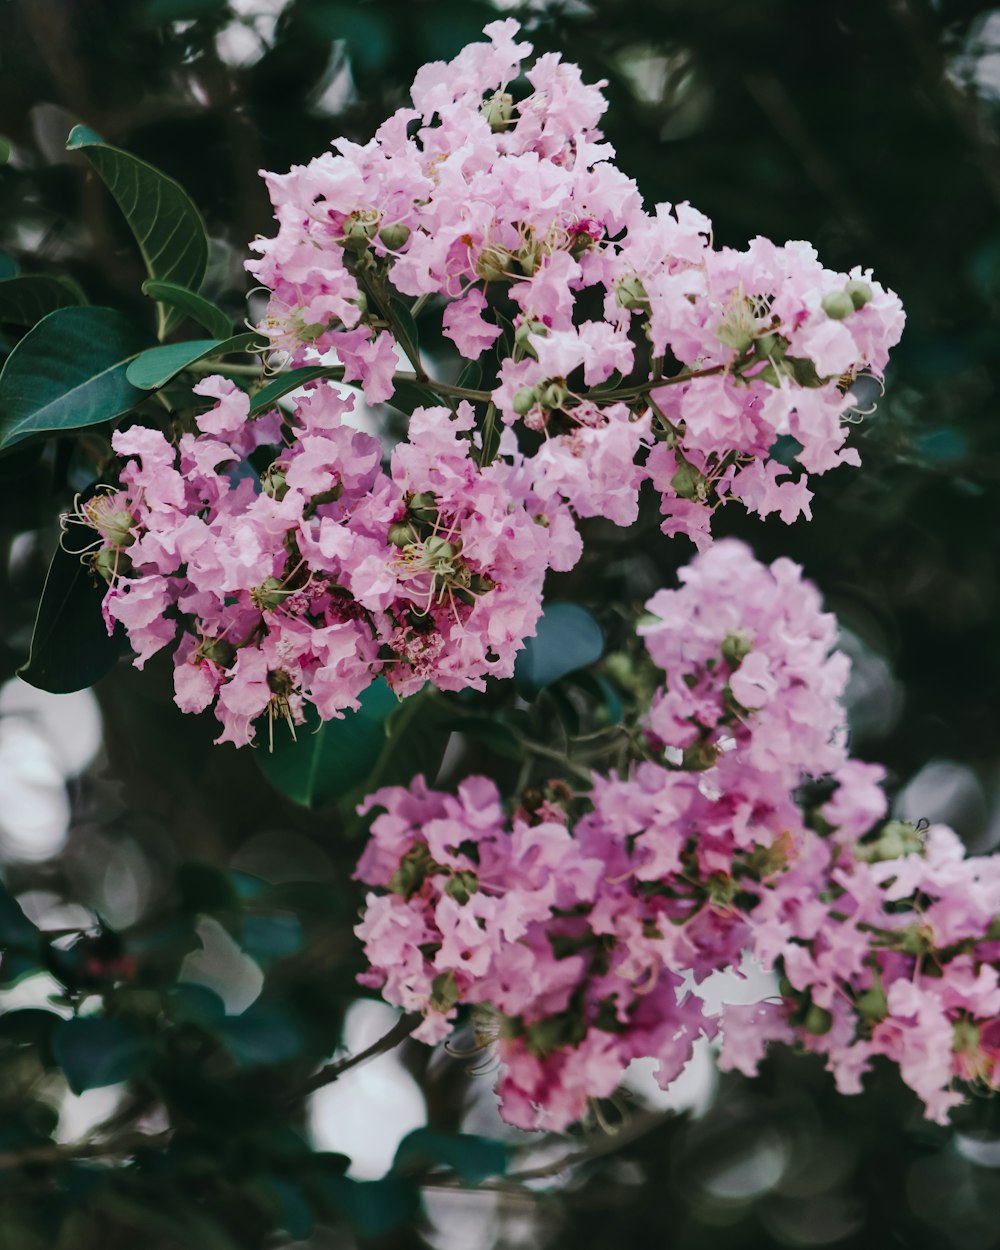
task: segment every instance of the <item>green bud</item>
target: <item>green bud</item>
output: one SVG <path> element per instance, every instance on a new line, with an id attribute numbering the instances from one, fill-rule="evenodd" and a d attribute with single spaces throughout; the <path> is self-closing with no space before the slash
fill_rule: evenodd
<path id="1" fill-rule="evenodd" d="M 203 657 L 211 661 L 220 667 L 225 668 L 230 668 L 236 659 L 237 649 L 233 644 L 222 638 L 207 639 L 200 644 L 197 652 Z"/>
<path id="2" fill-rule="evenodd" d="M 425 552 L 430 559 L 436 561 L 453 559 L 459 553 L 456 545 L 438 535 L 431 535 L 426 541 L 424 545 Z"/>
<path id="3" fill-rule="evenodd" d="M 106 547 L 99 549 L 90 556 L 89 561 L 91 568 L 106 581 L 110 583 L 116 574 L 125 571 L 126 566 L 130 563 L 116 548 Z"/>
<path id="4" fill-rule="evenodd" d="M 615 292 L 616 300 L 620 307 L 629 310 L 648 310 L 649 306 L 648 296 L 644 286 L 638 275 L 631 275 L 620 279 L 615 283 Z"/>
<path id="5" fill-rule="evenodd" d="M 411 545 L 414 541 L 414 535 L 411 526 L 405 522 L 395 522 L 389 528 L 387 537 L 390 544 L 402 548 Z"/>
<path id="6" fill-rule="evenodd" d="M 277 501 L 283 500 L 288 491 L 285 470 L 277 465 L 271 465 L 262 476 L 261 482 L 264 493 Z"/>
<path id="7" fill-rule="evenodd" d="M 358 253 L 366 251 L 371 241 L 378 232 L 378 213 L 374 210 L 360 210 L 349 215 L 344 222 L 344 234 L 340 242 L 348 250 Z"/>
<path id="8" fill-rule="evenodd" d="M 686 461 L 681 461 L 671 480 L 671 486 L 680 498 L 691 500 L 704 500 L 706 496 L 706 479 L 696 468 Z"/>
<path id="9" fill-rule="evenodd" d="M 851 296 L 846 291 L 830 293 L 823 297 L 821 305 L 828 317 L 834 320 L 843 320 L 855 310 L 855 305 Z"/>
<path id="10" fill-rule="evenodd" d="M 787 346 L 787 341 L 778 334 L 774 333 L 769 333 L 761 336 L 754 341 L 754 354 L 759 359 L 773 359 L 780 360 Z"/>
<path id="11" fill-rule="evenodd" d="M 462 870 L 451 876 L 445 887 L 445 892 L 460 905 L 464 905 L 478 890 L 478 878 L 476 872 L 469 870 Z"/>
<path id="12" fill-rule="evenodd" d="M 431 492 L 417 492 L 411 497 L 407 510 L 410 516 L 423 523 L 432 524 L 438 519 L 437 497 Z"/>
<path id="13" fill-rule="evenodd" d="M 815 1004 L 811 1004 L 805 1016 L 803 1024 L 806 1031 L 816 1036 L 822 1036 L 829 1032 L 832 1027 L 833 1019 L 831 1013 Z"/>
<path id="14" fill-rule="evenodd" d="M 258 586 L 252 589 L 250 593 L 253 604 L 260 610 L 272 610 L 280 607 L 290 592 L 282 587 L 281 581 L 275 577 L 269 577 Z"/>
<path id="15" fill-rule="evenodd" d="M 752 649 L 752 641 L 743 631 L 728 631 L 724 638 L 721 647 L 721 653 L 723 657 L 732 668 L 737 668 Z"/>
<path id="16" fill-rule="evenodd" d="M 888 1007 L 887 998 L 880 981 L 876 980 L 872 987 L 860 994 L 856 1000 L 855 1005 L 857 1011 L 862 1017 L 875 1021 L 883 1019 L 888 1015 Z"/>
<path id="17" fill-rule="evenodd" d="M 505 281 L 510 277 L 507 268 L 510 262 L 510 254 L 504 250 L 494 247 L 488 247 L 481 252 L 476 263 L 476 272 L 478 276 L 486 281 Z"/>
<path id="18" fill-rule="evenodd" d="M 435 976 L 432 982 L 429 1004 L 432 1010 L 445 1013 L 451 1009 L 458 1001 L 459 993 L 454 972 L 449 971 Z"/>
<path id="19" fill-rule="evenodd" d="M 379 232 L 379 238 L 388 250 L 396 251 L 403 247 L 409 239 L 411 233 L 410 228 L 400 221 L 383 226 Z"/>
<path id="20" fill-rule="evenodd" d="M 538 397 L 539 401 L 543 407 L 551 411 L 562 409 L 568 398 L 568 389 L 558 381 L 550 381 L 545 386 Z"/>
<path id="21" fill-rule="evenodd" d="M 978 1051 L 981 1043 L 981 1030 L 974 1022 L 967 1020 L 957 1020 L 953 1026 L 953 1038 L 952 1049 L 954 1053 L 965 1053 Z"/>
<path id="22" fill-rule="evenodd" d="M 684 749 L 681 766 L 686 771 L 704 771 L 713 767 L 718 757 L 718 748 L 713 744 L 705 740 L 699 740 Z"/>
<path id="23" fill-rule="evenodd" d="M 851 300 L 855 310 L 860 310 L 873 299 L 873 290 L 867 282 L 859 279 L 850 279 L 844 288 L 844 292 Z"/>
<path id="24" fill-rule="evenodd" d="M 535 406 L 538 401 L 538 393 L 534 387 L 522 387 L 513 395 L 512 405 L 515 412 L 519 415 L 524 416 Z"/>
<path id="25" fill-rule="evenodd" d="M 733 325 L 723 322 L 717 329 L 717 336 L 724 345 L 731 348 L 741 355 L 746 352 L 754 341 L 754 335 L 744 327 L 739 325 Z"/>
<path id="26" fill-rule="evenodd" d="M 507 128 L 512 118 L 514 110 L 514 101 L 511 94 L 498 90 L 485 100 L 480 107 L 480 112 L 490 126 L 492 131 L 499 132 Z"/>

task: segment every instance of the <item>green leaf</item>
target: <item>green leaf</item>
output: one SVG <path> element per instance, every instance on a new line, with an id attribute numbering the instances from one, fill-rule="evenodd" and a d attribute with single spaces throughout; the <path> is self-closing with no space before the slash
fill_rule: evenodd
<path id="1" fill-rule="evenodd" d="M 298 952 L 303 944 L 302 926 L 297 917 L 291 914 L 271 914 L 267 915 L 247 915 L 243 921 L 241 944 L 245 952 L 255 959 L 262 962 L 289 956 Z"/>
<path id="2" fill-rule="evenodd" d="M 7 888 L 0 883 L 0 948 L 38 955 L 41 938 L 39 930 L 26 916 L 20 905 Z"/>
<path id="3" fill-rule="evenodd" d="M 419 1195 L 416 1185 L 407 1178 L 391 1174 L 375 1181 L 357 1181 L 345 1176 L 327 1175 L 316 1188 L 323 1199 L 347 1217 L 359 1232 L 370 1238 L 382 1237 L 412 1220 L 419 1210 Z"/>
<path id="4" fill-rule="evenodd" d="M 263 340 L 253 332 L 244 332 L 225 339 L 208 339 L 194 340 L 150 348 L 137 357 L 128 367 L 128 380 L 132 385 L 145 391 L 158 389 L 191 365 L 203 359 L 244 352 L 263 345 Z"/>
<path id="5" fill-rule="evenodd" d="M 517 736 L 509 726 L 497 719 L 485 716 L 462 716 L 443 722 L 443 726 L 453 731 L 463 734 L 487 745 L 495 752 L 508 758 L 521 759 L 523 751 Z"/>
<path id="6" fill-rule="evenodd" d="M 208 259 L 208 239 L 201 216 L 188 195 L 176 181 L 131 154 L 106 144 L 96 133 L 84 126 L 75 126 L 68 137 L 67 150 L 83 150 L 119 205 L 139 246 L 150 278 L 161 279 L 197 292 L 204 277 Z M 158 307 L 158 336 L 161 340 L 183 320 L 183 313 L 161 303 Z"/>
<path id="7" fill-rule="evenodd" d="M 164 1005 L 168 1016 L 179 1024 L 191 1024 L 202 1028 L 213 1029 L 226 1018 L 225 1007 L 221 998 L 211 989 L 199 984 L 182 982 L 171 987 L 166 995 Z"/>
<path id="8" fill-rule="evenodd" d="M 466 1184 L 474 1185 L 490 1177 L 502 1175 L 508 1166 L 509 1152 L 506 1143 L 479 1135 L 444 1132 L 429 1128 L 420 1128 L 408 1134 L 399 1144 L 392 1167 L 393 1172 L 402 1173 L 422 1171 L 437 1166 L 444 1166 L 456 1173 Z"/>
<path id="9" fill-rule="evenodd" d="M 196 20 L 202 17 L 225 11 L 227 0 L 148 0 L 141 18 L 144 25 L 153 26 L 178 21 Z"/>
<path id="10" fill-rule="evenodd" d="M 392 321 L 392 331 L 409 359 L 414 360 L 419 357 L 419 334 L 416 323 L 408 305 L 398 298 L 391 298 L 390 303 L 390 314 Z"/>
<path id="11" fill-rule="evenodd" d="M 5 165 L 9 160 L 12 154 L 13 148 L 11 142 L 6 136 L 0 135 L 0 165 Z"/>
<path id="12" fill-rule="evenodd" d="M 6 280 L 14 277 L 18 275 L 20 271 L 20 267 L 16 258 L 9 253 L 4 252 L 0 252 L 0 280 Z"/>
<path id="13" fill-rule="evenodd" d="M 52 1033 L 52 1048 L 57 1062 L 62 1069 L 73 1092 L 78 1094 L 90 1089 L 112 1085 L 135 1077 L 144 1072 L 152 1056 L 151 1043 L 135 1027 L 122 1020 L 94 1016 L 64 1020 Z"/>
<path id="14" fill-rule="evenodd" d="M 228 873 L 213 864 L 197 862 L 185 862 L 178 867 L 175 878 L 175 886 L 181 910 L 191 914 L 203 913 L 213 915 L 240 911 L 240 901 L 238 893 Z"/>
<path id="15" fill-rule="evenodd" d="M 251 401 L 250 416 L 256 416 L 275 407 L 277 403 L 283 396 L 313 380 L 328 376 L 331 371 L 327 366 L 304 366 L 283 372 L 273 381 L 256 392 Z"/>
<path id="16" fill-rule="evenodd" d="M 396 784 L 408 785 L 419 772 L 432 782 L 440 767 L 451 732 L 448 722 L 451 709 L 441 708 L 434 687 L 427 686 L 423 691 L 408 698 L 393 713 L 386 726 L 386 740 L 378 760 L 351 797 L 356 802 L 379 787 Z"/>
<path id="17" fill-rule="evenodd" d="M 124 632 L 118 625 L 113 636 L 107 633 L 100 609 L 107 586 L 82 564 L 80 557 L 57 546 L 50 565 L 36 615 L 28 660 L 17 673 L 28 684 L 50 693 L 65 694 L 93 686 L 128 649 Z"/>
<path id="18" fill-rule="evenodd" d="M 35 433 L 75 429 L 103 422 L 126 413 L 145 397 L 127 381 L 126 366 L 145 347 L 146 337 L 133 320 L 110 308 L 88 307 L 61 308 L 45 316 L 17 343 L 0 373 L 0 448 L 7 447 Z"/>
<path id="19" fill-rule="evenodd" d="M 545 605 L 535 637 L 528 638 L 523 649 L 517 655 L 514 672 L 514 682 L 519 692 L 531 696 L 563 677 L 598 660 L 603 652 L 603 636 L 600 626 L 590 613 L 577 604 L 561 602 Z"/>
<path id="20" fill-rule="evenodd" d="M 385 721 L 400 704 L 385 681 L 379 677 L 360 695 L 360 709 L 347 712 L 343 718 L 320 722 L 314 716 L 297 730 L 297 742 L 284 732 L 276 733 L 273 751 L 257 750 L 256 760 L 265 777 L 279 790 L 294 801 L 307 806 L 317 806 L 354 790 L 378 762 L 386 743 Z"/>
<path id="21" fill-rule="evenodd" d="M 241 1066 L 254 1067 L 281 1063 L 297 1057 L 302 1052 L 303 1040 L 301 1030 L 286 1008 L 278 1004 L 258 1001 L 239 1016 L 229 1017 L 217 1025 L 214 1031 L 235 1061 Z"/>
<path id="22" fill-rule="evenodd" d="M 172 308 L 199 324 L 217 339 L 223 340 L 232 335 L 232 320 L 224 311 L 211 301 L 189 289 L 164 280 L 148 279 L 142 284 L 142 291 L 156 300 Z"/>
<path id="23" fill-rule="evenodd" d="M 378 12 L 375 6 L 366 6 L 335 0 L 307 0 L 301 10 L 301 20 L 308 30 L 318 37 L 345 42 L 352 65 L 363 71 L 377 72 L 385 66 L 392 53 L 394 43 L 392 23 L 386 14 Z"/>
<path id="24" fill-rule="evenodd" d="M 79 287 L 70 280 L 44 275 L 23 275 L 0 280 L 0 322 L 14 325 L 30 327 L 56 309 L 86 304 L 86 299 Z"/>

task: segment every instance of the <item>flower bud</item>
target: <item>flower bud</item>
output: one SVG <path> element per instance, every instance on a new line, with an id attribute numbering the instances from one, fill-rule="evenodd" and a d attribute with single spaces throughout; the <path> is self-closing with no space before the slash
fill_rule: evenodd
<path id="1" fill-rule="evenodd" d="M 428 524 L 432 524 L 436 521 L 438 516 L 437 499 L 433 493 L 425 491 L 416 493 L 410 498 L 407 511 L 417 521 Z"/>
<path id="2" fill-rule="evenodd" d="M 851 300 L 855 310 L 860 310 L 873 299 L 873 290 L 867 282 L 859 279 L 850 279 L 844 288 L 844 292 Z"/>
<path id="3" fill-rule="evenodd" d="M 250 590 L 250 597 L 253 605 L 261 611 L 277 609 L 281 605 L 291 592 L 283 589 L 281 581 L 275 577 L 269 577 L 258 586 Z"/>
<path id="4" fill-rule="evenodd" d="M 446 893 L 460 905 L 464 905 L 478 890 L 478 876 L 473 870 L 461 870 L 450 877 L 444 888 Z"/>
<path id="5" fill-rule="evenodd" d="M 860 1016 L 875 1021 L 883 1019 L 888 1015 L 888 1006 L 886 994 L 879 979 L 871 987 L 856 998 L 855 1007 Z"/>
<path id="6" fill-rule="evenodd" d="M 265 494 L 277 501 L 282 500 L 288 492 L 285 469 L 276 464 L 272 464 L 264 473 L 261 480 L 262 488 Z"/>
<path id="7" fill-rule="evenodd" d="M 105 547 L 99 549 L 90 556 L 90 565 L 93 570 L 106 581 L 110 583 L 118 572 L 123 571 L 123 563 L 126 559 L 117 549 L 110 547 Z"/>
<path id="8" fill-rule="evenodd" d="M 649 304 L 648 295 L 642 282 L 638 275 L 635 274 L 618 279 L 615 284 L 615 297 L 619 306 L 627 310 L 649 310 Z"/>
<path id="9" fill-rule="evenodd" d="M 411 231 L 402 221 L 383 226 L 379 232 L 379 238 L 388 250 L 396 251 L 403 247 L 409 239 Z"/>
<path id="10" fill-rule="evenodd" d="M 390 525 L 387 536 L 388 542 L 392 545 L 402 548 L 412 544 L 414 540 L 413 530 L 409 524 L 403 521 L 399 521 Z"/>
<path id="11" fill-rule="evenodd" d="M 834 320 L 843 320 L 854 311 L 856 306 L 850 294 L 845 291 L 832 292 L 823 297 L 821 305 L 827 316 Z"/>
<path id="12" fill-rule="evenodd" d="M 235 646 L 227 640 L 222 638 L 205 639 L 198 648 L 197 654 L 201 658 L 206 659 L 223 668 L 229 668 L 235 661 L 237 650 Z"/>
<path id="13" fill-rule="evenodd" d="M 456 545 L 438 535 L 431 535 L 424 544 L 424 549 L 428 558 L 435 561 L 451 560 L 459 553 Z"/>
<path id="14" fill-rule="evenodd" d="M 536 389 L 532 387 L 522 387 L 513 395 L 512 406 L 514 411 L 519 415 L 524 416 L 533 408 L 538 400 L 538 395 Z"/>
<path id="15" fill-rule="evenodd" d="M 682 460 L 671 479 L 671 486 L 679 497 L 690 500 L 704 500 L 707 494 L 705 477 L 691 464 Z"/>
<path id="16" fill-rule="evenodd" d="M 493 281 L 504 281 L 508 279 L 509 275 L 507 268 L 510 260 L 510 254 L 504 250 L 497 247 L 490 246 L 483 249 L 477 260 L 475 268 L 478 276 L 488 282 Z"/>
<path id="17" fill-rule="evenodd" d="M 493 132 L 500 132 L 506 129 L 512 118 L 514 110 L 514 101 L 510 92 L 496 91 L 480 105 L 480 112 L 487 122 Z"/>
<path id="18" fill-rule="evenodd" d="M 752 649 L 752 641 L 743 631 L 729 631 L 724 638 L 721 647 L 721 653 L 723 657 L 732 668 L 737 668 Z"/>
<path id="19" fill-rule="evenodd" d="M 545 408 L 551 411 L 562 409 L 568 398 L 568 389 L 560 382 L 554 380 L 547 383 L 538 397 L 538 401 Z"/>
<path id="20" fill-rule="evenodd" d="M 815 1004 L 811 1004 L 805 1016 L 803 1024 L 806 1031 L 816 1036 L 822 1036 L 829 1032 L 833 1024 L 833 1017 L 829 1011 Z"/>
<path id="21" fill-rule="evenodd" d="M 346 217 L 343 226 L 344 233 L 340 241 L 343 246 L 348 250 L 359 253 L 364 252 L 378 232 L 379 215 L 377 210 L 357 210 Z"/>

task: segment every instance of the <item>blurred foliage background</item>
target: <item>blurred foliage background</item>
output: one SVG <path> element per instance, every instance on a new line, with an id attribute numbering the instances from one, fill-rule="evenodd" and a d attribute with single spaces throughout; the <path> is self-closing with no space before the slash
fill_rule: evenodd
<path id="1" fill-rule="evenodd" d="M 287 1093 L 340 1044 L 363 1047 L 393 1021 L 352 987 L 360 956 L 350 932 L 359 899 L 348 878 L 359 846 L 333 808 L 303 809 L 268 787 L 250 751 L 211 747 L 213 728 L 171 706 L 168 665 L 118 666 L 89 694 L 38 699 L 12 676 L 24 659 L 60 512 L 83 482 L 70 440 L 42 458 L 29 449 L 0 459 L 0 858 L 8 890 L 46 935 L 41 959 L 4 958 L 0 994 L 0 1245 L 11 1250 L 148 1246 L 164 1250 L 346 1246 L 593 1249 L 647 1242 L 680 1250 L 891 1246 L 987 1250 L 1000 1244 L 1000 1118 L 994 1101 L 976 1100 L 948 1131 L 923 1124 L 914 1100 L 884 1072 L 861 1098 L 842 1099 L 812 1061 L 777 1054 L 757 1082 L 713 1079 L 707 1060 L 693 1076 L 682 1115 L 635 1095 L 615 1138 L 585 1138 L 586 1161 L 522 1185 L 500 1180 L 475 1192 L 431 1184 L 418 1211 L 410 1189 L 391 1181 L 345 1193 L 339 1151 L 354 1158 L 354 1177 L 381 1178 L 402 1135 L 422 1124 L 501 1137 L 488 1082 L 464 1063 L 409 1046 L 310 1099 Z M 821 586 L 857 665 L 849 702 L 855 752 L 885 762 L 900 815 L 949 821 L 979 853 L 1000 841 L 1000 129 L 1000 9 L 967 0 L 572 0 L 516 8 L 538 49 L 556 49 L 608 84 L 607 136 L 649 200 L 691 201 L 714 219 L 717 242 L 743 246 L 753 235 L 810 239 L 830 267 L 869 266 L 904 299 L 909 324 L 878 407 L 854 432 L 865 465 L 820 480 L 812 523 L 788 527 L 722 515 L 721 530 L 741 533 L 764 559 L 790 553 Z M 318 154 L 339 134 L 363 141 L 404 97 L 419 64 L 456 54 L 499 10 L 466 0 L 0 0 L 0 128 L 14 154 L 0 170 L 0 279 L 16 272 L 70 274 L 90 297 L 153 323 L 138 255 L 111 197 L 64 140 L 78 121 L 176 177 L 203 211 L 214 246 L 205 291 L 242 322 L 248 285 L 241 266 L 249 239 L 272 230 L 259 168 L 280 170 Z M 130 1050 L 110 1074 L 141 1077 L 69 1093 L 51 1053 L 54 1014 L 94 992 L 117 996 L 141 1052 L 143 1012 L 173 1012 L 172 1051 L 138 1059 Z M 690 556 L 688 544 L 594 529 L 609 555 L 602 582 L 562 586 L 600 615 L 610 602 L 639 602 Z M 60 1148 L 112 1129 L 164 1132 L 164 1111 L 185 1130 L 167 1150 L 140 1149 L 125 1169 Z M 566 1149 L 541 1143 L 534 1166 L 552 1164 Z M 17 342 L 19 327 L 0 324 L 0 352 Z"/>

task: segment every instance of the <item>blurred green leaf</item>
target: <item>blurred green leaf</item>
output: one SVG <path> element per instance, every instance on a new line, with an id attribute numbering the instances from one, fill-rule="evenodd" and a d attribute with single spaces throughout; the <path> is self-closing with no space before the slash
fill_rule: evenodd
<path id="1" fill-rule="evenodd" d="M 16 258 L 9 253 L 5 252 L 0 252 L 0 280 L 7 280 L 17 276 L 20 271 L 20 267 Z"/>
<path id="2" fill-rule="evenodd" d="M 171 1018 L 177 1023 L 190 1024 L 209 1029 L 213 1028 L 225 1019 L 225 1006 L 219 995 L 209 988 L 199 984 L 182 982 L 170 988 L 165 1000 L 165 1007 Z"/>
<path id="3" fill-rule="evenodd" d="M 523 753 L 521 745 L 516 735 L 510 727 L 498 719 L 484 716 L 465 716 L 452 719 L 444 723 L 444 727 L 480 741 L 497 753 L 507 758 L 520 759 Z"/>
<path id="4" fill-rule="evenodd" d="M 153 26 L 178 21 L 195 20 L 212 14 L 225 12 L 228 0 L 147 0 L 141 17 L 146 25 Z"/>
<path id="5" fill-rule="evenodd" d="M 515 660 L 514 681 L 519 693 L 533 695 L 561 678 L 598 660 L 603 652 L 604 643 L 602 630 L 592 615 L 581 606 L 573 603 L 547 603 L 538 624 L 536 635 L 528 639 Z"/>
<path id="6" fill-rule="evenodd" d="M 223 912 L 234 913 L 240 911 L 240 897 L 228 873 L 214 864 L 196 862 L 185 862 L 178 867 L 175 878 L 175 885 L 181 910 L 193 914 L 203 913 L 212 914 Z"/>
<path id="7" fill-rule="evenodd" d="M 150 278 L 161 279 L 195 291 L 199 289 L 205 274 L 208 258 L 208 239 L 201 216 L 191 199 L 178 183 L 141 159 L 107 144 L 92 130 L 80 124 L 71 131 L 66 146 L 69 151 L 83 151 L 119 205 L 137 241 Z M 161 340 L 183 320 L 183 313 L 161 303 L 158 307 L 158 336 Z"/>
<path id="8" fill-rule="evenodd" d="M 383 1237 L 413 1218 L 419 1210 L 419 1193 L 415 1184 L 409 1179 L 391 1174 L 378 1180 L 357 1181 L 345 1176 L 327 1175 L 323 1177 L 321 1194 L 328 1204 L 346 1216 L 360 1233 L 372 1238 Z"/>
<path id="9" fill-rule="evenodd" d="M 142 292 L 198 323 L 218 340 L 225 340 L 232 335 L 232 320 L 224 311 L 211 301 L 189 289 L 164 280 L 148 279 L 142 285 Z"/>
<path id="10" fill-rule="evenodd" d="M 132 385 L 145 391 L 158 389 L 195 362 L 205 359 L 246 352 L 263 345 L 260 336 L 253 332 L 244 332 L 225 339 L 210 339 L 194 340 L 150 348 L 134 359 L 128 367 L 127 376 Z"/>
<path id="11" fill-rule="evenodd" d="M 478 1135 L 445 1132 L 426 1127 L 415 1130 L 401 1140 L 391 1169 L 398 1173 L 417 1172 L 440 1166 L 446 1167 L 457 1174 L 466 1184 L 474 1185 L 490 1177 L 502 1175 L 508 1166 L 509 1150 L 504 1142 Z"/>
<path id="12" fill-rule="evenodd" d="M 378 761 L 386 744 L 385 723 L 391 713 L 401 705 L 384 680 L 379 678 L 361 693 L 359 710 L 346 712 L 343 718 L 323 722 L 311 717 L 297 732 L 297 740 L 282 732 L 275 736 L 274 751 L 258 750 L 255 759 L 265 777 L 279 790 L 294 801 L 307 806 L 317 806 L 348 793 L 361 783 Z"/>
<path id="13" fill-rule="evenodd" d="M 13 151 L 13 147 L 9 139 L 5 135 L 0 135 L 0 166 L 4 165 L 9 161 Z"/>
<path id="14" fill-rule="evenodd" d="M 234 1060 L 242 1066 L 253 1067 L 282 1063 L 298 1056 L 302 1052 L 303 1039 L 301 1030 L 289 1011 L 279 1004 L 257 1001 L 239 1016 L 228 1017 L 217 1025 L 214 1030 Z"/>
<path id="15" fill-rule="evenodd" d="M 151 1041 L 124 1020 L 95 1016 L 64 1020 L 53 1032 L 52 1047 L 56 1059 L 62 1069 L 73 1092 L 78 1094 L 90 1089 L 103 1087 L 135 1078 L 145 1071 L 152 1056 Z"/>
<path id="16" fill-rule="evenodd" d="M 63 307 L 42 318 L 15 346 L 0 373 L 0 448 L 8 447 L 33 434 L 81 428 L 118 417 L 133 408 L 145 397 L 125 378 L 128 365 L 145 346 L 146 337 L 128 316 L 109 308 L 89 307 Z"/>
<path id="17" fill-rule="evenodd" d="M 28 660 L 17 672 L 27 684 L 54 694 L 70 693 L 91 686 L 109 671 L 127 648 L 124 632 L 118 625 L 113 635 L 108 634 L 100 610 L 107 585 L 84 566 L 79 556 L 58 545 L 51 561 L 36 615 Z"/>
<path id="18" fill-rule="evenodd" d="M 321 38 L 344 41 L 351 63 L 363 71 L 376 72 L 385 65 L 392 53 L 394 38 L 390 17 L 372 5 L 365 6 L 355 3 L 342 3 L 337 0 L 306 0 L 301 9 L 302 21 L 306 28 Z"/>
<path id="19" fill-rule="evenodd" d="M 293 914 L 276 914 L 267 915 L 249 915 L 244 917 L 241 944 L 246 953 L 258 960 L 265 961 L 289 956 L 298 952 L 304 943 L 301 923 Z"/>
<path id="20" fill-rule="evenodd" d="M 87 304 L 87 300 L 80 288 L 72 280 L 43 275 L 10 276 L 0 282 L 0 322 L 20 326 L 31 327 L 55 309 Z"/>

